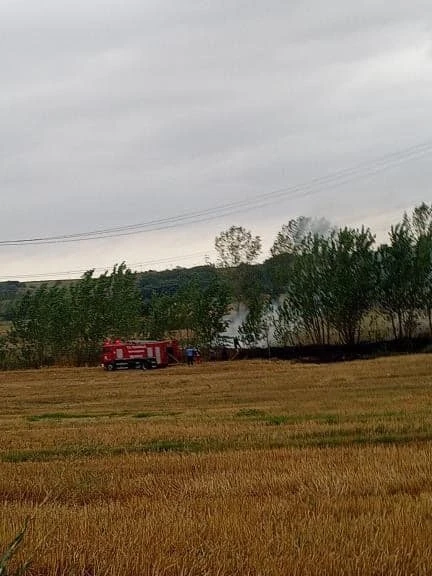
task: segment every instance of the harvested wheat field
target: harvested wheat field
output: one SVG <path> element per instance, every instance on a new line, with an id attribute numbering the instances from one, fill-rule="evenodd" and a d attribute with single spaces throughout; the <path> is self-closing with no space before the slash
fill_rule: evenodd
<path id="1" fill-rule="evenodd" d="M 432 574 L 432 356 L 409 356 L 323 366 L 259 361 L 181 366 L 158 371 L 106 373 L 99 369 L 57 369 L 0 374 L 0 541 L 3 549 L 30 516 L 26 537 L 11 569 L 25 559 L 33 560 L 28 574 L 49 576 L 120 575 L 317 575 L 334 574 L 383 575 Z"/>

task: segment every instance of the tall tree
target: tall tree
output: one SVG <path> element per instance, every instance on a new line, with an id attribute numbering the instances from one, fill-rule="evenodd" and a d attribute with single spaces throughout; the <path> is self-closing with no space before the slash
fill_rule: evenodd
<path id="1" fill-rule="evenodd" d="M 14 311 L 11 334 L 13 341 L 18 343 L 22 351 L 24 363 L 28 365 L 40 366 L 68 358 L 71 350 L 71 309 L 67 289 L 55 285 L 50 287 L 45 283 L 32 292 L 27 291 L 17 304 Z"/>
<path id="2" fill-rule="evenodd" d="M 411 219 L 411 226 L 416 238 L 432 236 L 432 206 L 425 203 L 423 203 L 418 206 L 414 208 L 413 213 Z"/>
<path id="3" fill-rule="evenodd" d="M 184 285 L 180 292 L 172 296 L 154 295 L 145 315 L 144 324 L 145 334 L 153 338 L 161 338 L 181 334 L 180 338 L 185 342 L 194 341 L 195 344 L 206 347 L 218 344 L 229 323 L 227 319 L 230 303 L 230 292 L 225 282 L 216 279 L 206 287 L 202 288 L 197 280 L 193 280 Z"/>
<path id="4" fill-rule="evenodd" d="M 271 255 L 274 257 L 283 254 L 292 254 L 299 248 L 304 240 L 310 235 L 324 236 L 325 237 L 329 235 L 334 228 L 326 218 L 314 218 L 302 216 L 290 220 L 288 224 L 284 224 L 278 233 L 271 249 Z"/>
<path id="5" fill-rule="evenodd" d="M 259 256 L 261 249 L 261 240 L 259 236 L 253 236 L 251 232 L 240 226 L 233 226 L 217 236 L 215 240 L 215 247 L 219 256 L 218 261 L 218 266 L 224 269 L 224 275 L 230 287 L 233 300 L 239 304 L 241 302 L 247 302 L 251 297 L 251 291 L 254 296 L 259 279 L 257 277 L 257 268 L 251 265 Z"/>
<path id="6" fill-rule="evenodd" d="M 162 339 L 173 335 L 176 331 L 184 328 L 184 324 L 179 313 L 179 296 L 163 295 L 154 294 L 147 306 L 144 315 L 144 326 L 143 331 L 145 336 L 151 339 Z"/>
<path id="7" fill-rule="evenodd" d="M 107 315 L 108 319 L 110 335 L 122 338 L 129 338 L 134 336 L 139 332 L 141 325 L 141 306 L 140 293 L 137 283 L 137 275 L 130 270 L 124 262 L 115 266 L 108 278 L 109 282 L 105 295 L 108 311 Z"/>
<path id="8" fill-rule="evenodd" d="M 311 342 L 317 344 L 323 344 L 329 342 L 330 326 L 327 292 L 329 288 L 328 283 L 329 276 L 328 272 L 327 257 L 328 246 L 326 240 L 322 237 L 309 235 L 296 250 L 296 254 L 292 264 L 290 279 L 284 299 L 278 308 L 278 326 L 277 331 L 278 335 L 297 334 L 303 342 Z"/>
<path id="9" fill-rule="evenodd" d="M 418 306 L 421 312 L 427 317 L 429 329 L 429 335 L 432 336 L 432 231 L 417 237 L 415 248 L 415 264 L 417 273 L 416 275 L 418 287 Z"/>
<path id="10" fill-rule="evenodd" d="M 360 329 L 363 318 L 372 308 L 376 302 L 377 268 L 375 254 L 373 248 L 375 240 L 369 229 L 363 229 L 358 230 L 345 228 L 333 233 L 325 242 L 327 246 L 325 253 L 326 278 L 324 295 L 325 305 L 331 326 L 337 331 L 342 343 L 353 344 L 360 338 Z"/>
<path id="11" fill-rule="evenodd" d="M 419 317 L 424 315 L 428 318 L 429 333 L 432 337 L 432 206 L 423 203 L 414 208 L 410 218 L 405 214 L 403 221 L 408 229 L 411 233 L 414 251 L 413 256 L 413 261 L 414 272 L 411 282 L 415 283 L 415 291 L 417 295 L 417 299 L 418 313 Z"/>
<path id="12" fill-rule="evenodd" d="M 207 348 L 218 344 L 222 341 L 224 333 L 229 324 L 227 317 L 230 309 L 230 292 L 228 287 L 224 281 L 215 281 L 204 290 L 200 290 L 196 283 L 192 283 L 189 288 L 190 305 L 191 315 L 191 326 L 198 344 Z"/>
<path id="13" fill-rule="evenodd" d="M 379 304 L 382 311 L 390 320 L 395 338 L 410 338 L 417 324 L 419 301 L 419 286 L 418 267 L 416 261 L 416 254 L 415 241 L 408 218 L 405 216 L 401 223 L 391 228 L 390 235 L 390 243 L 380 246 L 378 253 L 379 272 L 380 276 L 379 287 Z"/>
<path id="14" fill-rule="evenodd" d="M 295 258 L 295 253 L 282 253 L 270 257 L 263 263 L 262 268 L 263 284 L 266 293 L 272 294 L 273 298 L 276 299 L 287 290 L 292 272 L 292 268 Z"/>
<path id="15" fill-rule="evenodd" d="M 240 340 L 249 347 L 258 346 L 264 342 L 270 354 L 270 342 L 271 330 L 274 325 L 274 318 L 273 316 L 274 310 L 271 298 L 267 296 L 259 295 L 249 305 L 247 316 L 241 324 L 238 329 Z"/>
<path id="16" fill-rule="evenodd" d="M 72 312 L 72 323 L 77 354 L 80 362 L 90 362 L 98 356 L 101 341 L 105 338 L 129 338 L 138 334 L 141 324 L 141 305 L 140 296 L 135 275 L 123 263 L 113 267 L 111 274 L 105 273 L 96 278 L 92 270 L 85 273 L 79 282 L 72 286 L 71 290 Z"/>
<path id="17" fill-rule="evenodd" d="M 222 232 L 215 238 L 215 247 L 219 257 L 218 264 L 223 267 L 235 267 L 241 264 L 252 264 L 258 257 L 261 251 L 262 244 L 260 236 L 253 236 L 251 232 L 240 226 L 232 226 L 227 230 Z"/>
<path id="18" fill-rule="evenodd" d="M 303 329 L 303 324 L 301 316 L 301 311 L 292 307 L 292 301 L 285 297 L 276 309 L 276 313 L 274 317 L 274 338 L 277 343 L 282 346 L 293 346 L 303 343 L 305 335 Z"/>

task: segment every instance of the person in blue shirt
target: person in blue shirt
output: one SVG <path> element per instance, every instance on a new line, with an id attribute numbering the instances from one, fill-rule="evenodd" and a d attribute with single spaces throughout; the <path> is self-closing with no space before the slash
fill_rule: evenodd
<path id="1" fill-rule="evenodd" d="M 188 366 L 192 366 L 194 364 L 194 360 L 196 352 L 194 347 L 189 345 L 186 349 L 186 354 L 187 362 Z"/>

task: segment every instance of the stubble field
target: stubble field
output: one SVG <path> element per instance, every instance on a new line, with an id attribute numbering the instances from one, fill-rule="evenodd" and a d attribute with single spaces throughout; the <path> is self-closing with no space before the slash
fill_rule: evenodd
<path id="1" fill-rule="evenodd" d="M 432 356 L 411 356 L 324 366 L 259 361 L 181 366 L 159 371 L 106 373 L 99 369 L 42 370 L 0 374 L 0 544 L 3 549 L 30 516 L 24 544 L 16 561 L 32 558 L 30 574 L 47 576 L 242 575 L 315 575 L 334 574 L 383 575 L 432 574 Z"/>

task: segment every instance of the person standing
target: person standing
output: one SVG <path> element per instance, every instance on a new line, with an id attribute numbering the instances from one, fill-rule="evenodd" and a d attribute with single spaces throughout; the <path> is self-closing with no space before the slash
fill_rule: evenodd
<path id="1" fill-rule="evenodd" d="M 192 366 L 194 364 L 195 348 L 189 345 L 186 349 L 186 354 L 187 362 L 188 366 Z"/>
<path id="2" fill-rule="evenodd" d="M 200 364 L 201 362 L 201 354 L 199 348 L 195 348 L 194 351 L 195 360 L 197 364 Z"/>

